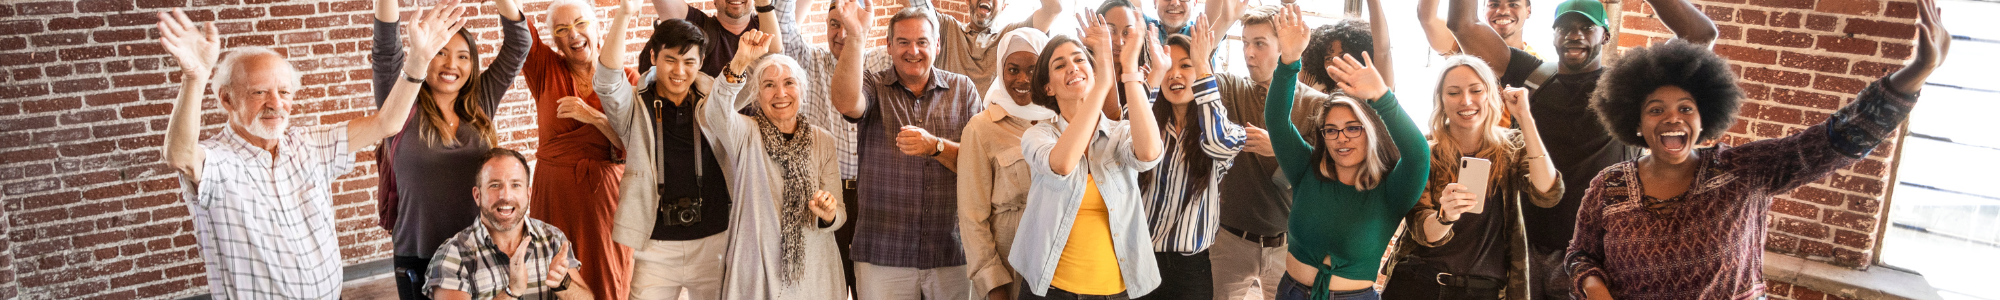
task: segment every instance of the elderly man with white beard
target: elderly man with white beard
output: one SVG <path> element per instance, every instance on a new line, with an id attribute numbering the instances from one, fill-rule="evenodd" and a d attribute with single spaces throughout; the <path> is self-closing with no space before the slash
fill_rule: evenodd
<path id="1" fill-rule="evenodd" d="M 403 79 L 395 83 L 379 113 L 360 117 L 345 122 L 305 127 L 291 127 L 289 118 L 301 77 L 285 57 L 261 46 L 238 49 L 218 64 L 221 48 L 215 24 L 198 25 L 177 9 L 159 14 L 162 47 L 182 66 L 182 88 L 169 121 L 163 156 L 168 166 L 179 172 L 185 188 L 182 197 L 194 219 L 197 241 L 205 266 L 210 292 L 220 298 L 339 299 L 343 264 L 330 196 L 335 178 L 347 173 L 355 162 L 353 154 L 402 129 L 424 79 L 410 76 L 408 70 L 426 70 L 429 62 L 464 23 L 460 21 L 418 21 L 408 25 L 411 51 L 405 55 Z M 202 102 L 212 73 L 214 89 L 226 116 L 227 127 L 207 140 L 198 140 L 202 126 Z M 442 20 L 458 20 L 464 9 L 451 9 Z"/>

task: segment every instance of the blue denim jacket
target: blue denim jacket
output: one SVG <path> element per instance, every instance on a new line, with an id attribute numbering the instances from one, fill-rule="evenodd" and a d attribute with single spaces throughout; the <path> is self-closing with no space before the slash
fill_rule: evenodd
<path id="1" fill-rule="evenodd" d="M 1137 297 L 1145 295 L 1160 284 L 1160 276 L 1153 255 L 1149 227 L 1137 178 L 1140 173 L 1154 168 L 1161 160 L 1142 161 L 1134 154 L 1129 121 L 1113 121 L 1100 117 L 1097 131 L 1079 168 L 1067 175 L 1056 175 L 1050 167 L 1049 158 L 1059 136 L 1068 123 L 1060 118 L 1053 122 L 1045 122 L 1028 129 L 1021 138 L 1023 155 L 1030 164 L 1032 185 L 1009 260 L 1035 294 L 1046 295 L 1073 223 L 1080 208 L 1087 179 L 1084 170 L 1096 178 L 1097 187 L 1107 206 L 1114 252 L 1119 262 L 1127 295 Z"/>

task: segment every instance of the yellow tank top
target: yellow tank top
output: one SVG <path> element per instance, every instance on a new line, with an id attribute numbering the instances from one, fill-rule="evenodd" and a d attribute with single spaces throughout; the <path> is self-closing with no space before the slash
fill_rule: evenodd
<path id="1" fill-rule="evenodd" d="M 1104 199 L 1097 188 L 1093 176 L 1087 176 L 1086 189 L 1066 243 L 1051 281 L 1053 287 L 1081 295 L 1110 295 L 1125 291 L 1120 265 L 1114 251 L 1109 229 L 1108 212 Z"/>

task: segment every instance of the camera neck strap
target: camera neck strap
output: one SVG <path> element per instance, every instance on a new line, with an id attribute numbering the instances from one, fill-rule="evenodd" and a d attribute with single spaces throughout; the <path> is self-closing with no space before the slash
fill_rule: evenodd
<path id="1" fill-rule="evenodd" d="M 694 150 L 693 162 L 692 167 L 695 173 L 695 194 L 697 199 L 702 197 L 703 187 L 705 183 L 703 179 L 705 166 L 703 160 L 705 149 L 701 130 L 698 122 L 689 122 L 693 125 L 691 131 L 692 136 L 691 145 Z M 653 100 L 657 138 L 657 146 L 663 150 L 665 145 L 671 137 L 666 131 L 667 124 L 664 120 L 664 114 L 670 113 L 665 107 L 659 96 L 655 95 Z M 659 170 L 663 173 L 668 169 L 664 159 L 660 159 Z M 666 185 L 665 183 L 659 183 L 659 188 L 663 191 Z M 696 100 L 694 99 L 686 99 L 683 101 Z"/>

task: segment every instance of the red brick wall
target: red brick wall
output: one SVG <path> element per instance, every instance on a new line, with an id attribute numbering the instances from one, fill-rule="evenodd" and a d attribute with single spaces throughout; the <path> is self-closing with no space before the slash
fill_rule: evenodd
<path id="1" fill-rule="evenodd" d="M 286 54 L 302 73 L 304 86 L 295 105 L 295 126 L 336 123 L 373 112 L 367 53 L 371 46 L 372 0 L 21 0 L 0 5 L 0 100 L 0 191 L 0 234 L 0 298 L 70 298 L 146 299 L 173 298 L 206 293 L 206 283 L 188 211 L 179 199 L 178 177 L 161 162 L 160 146 L 180 80 L 179 66 L 158 46 L 155 12 L 181 7 L 196 21 L 217 21 L 225 46 L 264 45 Z M 372 152 L 361 152 L 353 172 L 340 178 L 333 190 L 342 254 L 348 264 L 387 258 L 391 250 L 387 233 L 375 227 L 375 169 Z M 532 151 L 537 142 L 533 121 L 535 110 L 522 88 L 509 92 L 496 118 L 506 147 Z M 493 4 L 483 4 L 470 25 L 480 36 L 484 53 L 491 53 L 500 39 Z M 211 96 L 204 104 L 204 138 L 224 128 L 223 113 Z M 879 0 L 875 21 L 881 27 L 902 1 Z M 525 11 L 541 19 L 546 0 L 526 0 Z M 810 24 L 822 23 L 824 0 L 814 6 Z M 964 10 L 964 0 L 938 1 L 943 8 Z M 817 39 L 825 27 L 813 24 L 805 29 Z M 430 0 L 404 0 L 406 13 L 418 2 L 429 4 Z M 645 11 L 637 25 L 652 21 L 650 10 Z M 644 39 L 633 39 L 628 46 L 636 50 Z M 640 29 L 634 35 L 649 35 L 649 29 Z M 704 0 L 695 5 L 712 10 Z M 871 45 L 879 45 L 880 29 Z"/>
<path id="2" fill-rule="evenodd" d="M 1748 97 L 1739 121 L 1723 141 L 1732 144 L 1788 135 L 1825 120 L 1835 109 L 1854 100 L 1854 95 L 1871 82 L 1894 71 L 1912 54 L 1917 4 L 1907 0 L 1697 0 L 1696 5 L 1717 23 L 1720 36 L 1713 50 L 1729 59 Z M 1775 199 L 1772 208 L 1767 250 L 1862 270 L 1873 262 L 1884 215 L 1884 194 L 1893 181 L 1891 175 L 1897 139 L 1878 148 L 1869 158 L 1817 182 Z M 1625 0 L 1618 46 L 1626 48 L 1660 42 L 1672 36 L 1643 1 Z M 1773 296 L 1818 300 L 1818 292 L 1781 283 L 1773 284 Z"/>

